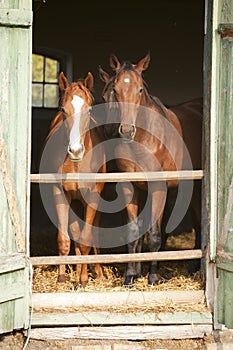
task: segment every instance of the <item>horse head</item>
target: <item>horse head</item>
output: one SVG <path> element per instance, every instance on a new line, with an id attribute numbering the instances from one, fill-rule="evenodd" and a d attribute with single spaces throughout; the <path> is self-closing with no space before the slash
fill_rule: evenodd
<path id="1" fill-rule="evenodd" d="M 61 91 L 61 95 L 60 108 L 63 118 L 66 123 L 67 128 L 69 136 L 67 153 L 69 157 L 72 161 L 82 161 L 85 150 L 85 137 L 86 133 L 89 129 L 90 119 L 91 118 L 90 111 L 91 107 L 93 104 L 93 97 L 91 92 L 93 89 L 94 81 L 93 76 L 89 71 L 85 79 L 81 79 L 76 82 L 69 84 L 67 78 L 62 71 L 59 76 L 59 86 Z"/>
<path id="2" fill-rule="evenodd" d="M 132 64 L 131 62 L 127 61 L 121 64 L 116 56 L 112 54 L 110 57 L 110 66 L 116 74 L 112 77 L 111 77 L 101 69 L 99 71 L 101 79 L 106 83 L 103 92 L 103 99 L 111 105 L 115 110 L 118 109 L 118 128 L 117 132 L 124 142 L 132 142 L 136 133 L 136 119 L 139 106 L 143 104 L 143 98 L 145 98 L 145 84 L 142 76 L 142 72 L 147 69 L 150 61 L 150 57 L 149 53 L 136 64 Z M 111 108 L 110 111 L 112 114 Z"/>

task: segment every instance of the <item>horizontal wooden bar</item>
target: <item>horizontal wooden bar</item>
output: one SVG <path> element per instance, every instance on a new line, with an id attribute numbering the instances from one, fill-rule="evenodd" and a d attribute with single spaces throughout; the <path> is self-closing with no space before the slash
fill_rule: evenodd
<path id="1" fill-rule="evenodd" d="M 49 173 L 31 174 L 30 179 L 32 183 L 46 183 L 69 182 L 111 182 L 142 181 L 153 181 L 180 180 L 196 180 L 201 179 L 205 176 L 203 170 L 184 170 L 180 171 L 172 171 L 150 172 L 138 172 L 108 173 L 104 174 L 100 173 L 69 173 L 65 174 L 53 173 Z"/>
<path id="2" fill-rule="evenodd" d="M 144 253 L 126 254 L 115 254 L 111 255 L 103 254 L 98 255 L 78 256 L 73 255 L 65 256 L 49 256 L 31 257 L 30 259 L 33 266 L 46 265 L 71 264 L 75 264 L 80 263 L 80 264 L 101 263 L 119 263 L 143 261 L 150 261 L 154 260 L 159 261 L 180 260 L 199 259 L 203 257 L 203 252 L 199 249 L 192 250 L 167 251 L 155 252 Z"/>
<path id="3" fill-rule="evenodd" d="M 24 269 L 26 266 L 26 258 L 24 254 L 22 254 L 18 253 L 20 254 L 4 255 L 0 255 L 0 274 L 7 272 L 7 273 L 13 271 Z"/>
<path id="4" fill-rule="evenodd" d="M 33 15 L 32 11 L 24 9 L 0 9 L 0 28 L 1 26 L 14 27 L 30 27 L 32 24 Z"/>
<path id="5" fill-rule="evenodd" d="M 229 262 L 233 263 L 233 253 L 229 252 L 226 252 L 222 250 L 217 250 L 217 258 L 221 258 L 225 260 L 225 261 L 229 261 Z"/>
<path id="6" fill-rule="evenodd" d="M 25 292 L 26 288 L 23 282 L 20 284 L 17 280 L 17 282 L 10 283 L 10 284 L 6 282 L 6 280 L 2 281 L 4 282 L 2 284 L 1 277 L 0 275 L 0 287 L 1 291 L 0 296 L 0 303 L 6 302 L 11 300 L 15 300 L 20 298 L 24 298 L 25 296 Z"/>
<path id="7" fill-rule="evenodd" d="M 204 290 L 177 290 L 155 291 L 133 291 L 126 289 L 125 291 L 97 292 L 78 291 L 74 293 L 73 292 L 53 293 L 33 293 L 31 302 L 31 306 L 36 310 L 43 309 L 57 309 L 61 308 L 70 309 L 74 308 L 78 309 L 82 307 L 104 308 L 114 307 L 141 306 L 145 307 L 153 305 L 156 306 L 160 306 L 167 303 L 174 304 L 196 305 L 203 301 L 204 297 Z"/>
<path id="8" fill-rule="evenodd" d="M 30 330 L 30 338 L 40 340 L 54 340 L 77 339 L 101 339 L 112 340 L 110 339 L 119 340 L 138 340 L 161 339 L 174 339 L 203 338 L 203 337 L 211 334 L 213 329 L 212 325 L 208 324 L 198 325 L 189 324 L 187 325 L 151 325 L 123 326 L 118 326 L 92 327 L 88 326 L 84 327 L 52 327 L 35 328 Z"/>
<path id="9" fill-rule="evenodd" d="M 187 312 L 157 312 L 153 311 L 147 312 L 127 312 L 127 308 L 125 312 L 111 311 L 79 311 L 73 312 L 69 310 L 68 312 L 60 311 L 46 312 L 46 310 L 42 311 L 34 311 L 32 317 L 32 326 L 42 326 L 87 325 L 110 325 L 114 324 L 122 325 L 149 324 L 153 325 L 176 324 L 212 324 L 212 316 L 210 312 L 199 312 L 195 311 Z"/>

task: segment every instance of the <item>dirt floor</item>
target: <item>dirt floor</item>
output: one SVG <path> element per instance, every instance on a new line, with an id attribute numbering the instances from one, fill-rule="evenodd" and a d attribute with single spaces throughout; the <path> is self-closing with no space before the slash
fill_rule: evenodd
<path id="1" fill-rule="evenodd" d="M 208 338 L 202 339 L 167 340 L 140 341 L 142 342 L 134 341 L 128 341 L 84 340 L 75 339 L 62 341 L 42 341 L 30 339 L 25 349 L 23 350 L 95 350 L 161 350 L 188 350 L 195 349 L 199 350 L 210 349 L 220 349 L 217 345 L 213 336 L 209 336 Z M 5 350 L 22 350 L 26 340 L 22 332 L 16 332 L 0 337 L 0 349 Z M 225 349 L 223 346 L 221 349 Z"/>

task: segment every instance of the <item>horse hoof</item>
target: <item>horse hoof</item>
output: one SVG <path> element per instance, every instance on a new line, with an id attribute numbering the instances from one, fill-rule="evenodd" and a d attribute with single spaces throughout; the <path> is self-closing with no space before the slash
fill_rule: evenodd
<path id="1" fill-rule="evenodd" d="M 148 284 L 151 285 L 156 285 L 159 279 L 158 278 L 157 274 L 149 274 L 148 279 Z"/>
<path id="2" fill-rule="evenodd" d="M 81 287 L 84 288 L 86 287 L 87 283 L 87 281 L 81 281 Z"/>
<path id="3" fill-rule="evenodd" d="M 135 281 L 136 276 L 134 275 L 127 275 L 123 284 L 124 287 L 130 287 L 133 283 L 134 279 Z"/>
<path id="4" fill-rule="evenodd" d="M 66 281 L 67 280 L 65 275 L 63 274 L 62 274 L 58 276 L 58 282 L 61 283 L 65 283 Z"/>

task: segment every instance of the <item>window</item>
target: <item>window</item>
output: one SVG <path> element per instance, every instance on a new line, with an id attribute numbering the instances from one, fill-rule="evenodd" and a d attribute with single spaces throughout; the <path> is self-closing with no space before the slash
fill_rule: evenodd
<path id="1" fill-rule="evenodd" d="M 59 96 L 58 77 L 60 70 L 60 64 L 59 60 L 52 58 L 39 54 L 33 54 L 32 57 L 32 106 L 37 107 L 54 108 L 58 107 Z"/>
<path id="2" fill-rule="evenodd" d="M 69 53 L 62 50 L 52 48 L 44 47 L 37 47 L 39 46 L 33 48 L 32 61 L 32 107 L 41 109 L 42 108 L 57 108 L 59 101 L 59 94 L 58 77 L 60 72 L 63 71 L 70 82 L 72 79 L 72 65 L 72 55 Z"/>

